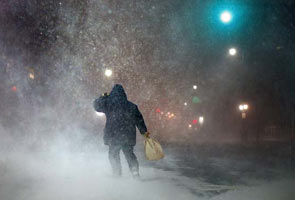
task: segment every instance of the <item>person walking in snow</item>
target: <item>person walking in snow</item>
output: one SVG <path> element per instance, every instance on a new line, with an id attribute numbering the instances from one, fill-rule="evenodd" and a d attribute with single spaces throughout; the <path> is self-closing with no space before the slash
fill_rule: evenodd
<path id="1" fill-rule="evenodd" d="M 149 136 L 143 117 L 137 106 L 133 103 L 127 100 L 127 96 L 122 86 L 123 85 L 116 84 L 112 89 L 109 95 L 105 93 L 94 101 L 94 108 L 97 112 L 101 112 L 105 113 L 106 117 L 106 124 L 104 130 L 104 144 L 109 146 L 109 160 L 113 170 L 113 174 L 117 176 L 121 176 L 120 150 L 122 150 L 128 163 L 130 171 L 134 177 L 139 177 L 139 166 L 137 158 L 134 152 L 134 147 L 136 144 L 136 127 L 138 128 L 141 134 L 147 137 Z"/>

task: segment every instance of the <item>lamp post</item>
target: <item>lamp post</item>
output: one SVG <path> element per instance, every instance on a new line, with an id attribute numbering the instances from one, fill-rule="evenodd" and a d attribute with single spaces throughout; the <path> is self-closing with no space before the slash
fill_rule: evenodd
<path id="1" fill-rule="evenodd" d="M 246 119 L 247 115 L 246 116 L 246 111 L 247 111 L 249 107 L 248 104 L 240 104 L 239 107 L 240 112 L 241 110 L 242 116 L 241 114 L 242 118 L 242 119 Z"/>
<path id="2" fill-rule="evenodd" d="M 239 109 L 241 112 L 242 123 L 241 126 L 242 126 L 241 129 L 242 127 L 241 134 L 241 141 L 243 142 L 247 142 L 247 138 L 246 123 L 247 114 L 246 113 L 249 108 L 249 105 L 247 104 L 241 104 L 239 105 Z"/>

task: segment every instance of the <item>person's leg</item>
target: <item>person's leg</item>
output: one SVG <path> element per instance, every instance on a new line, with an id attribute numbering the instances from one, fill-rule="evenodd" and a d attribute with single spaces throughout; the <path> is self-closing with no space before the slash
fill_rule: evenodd
<path id="1" fill-rule="evenodd" d="M 136 155 L 135 155 L 133 150 L 134 148 L 134 146 L 128 145 L 124 145 L 122 148 L 124 154 L 128 163 L 129 167 L 130 170 L 134 177 L 135 176 L 139 176 L 139 166 L 138 161 Z"/>
<path id="2" fill-rule="evenodd" d="M 112 167 L 113 173 L 113 174 L 117 176 L 121 176 L 121 168 L 120 157 L 120 153 L 121 145 L 109 145 L 109 160 Z"/>

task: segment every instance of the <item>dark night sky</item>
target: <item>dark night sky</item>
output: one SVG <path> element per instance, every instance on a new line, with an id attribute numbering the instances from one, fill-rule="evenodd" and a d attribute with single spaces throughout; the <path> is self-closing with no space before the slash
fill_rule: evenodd
<path id="1" fill-rule="evenodd" d="M 15 62 L 15 70 L 20 74 L 27 70 L 27 66 L 32 66 L 38 75 L 38 85 L 47 88 L 43 95 L 52 95 L 50 80 L 56 80 L 53 84 L 63 83 L 70 93 L 74 92 L 73 86 L 83 84 L 87 99 L 92 97 L 95 92 L 109 89 L 110 85 L 103 83 L 104 79 L 96 80 L 106 66 L 111 65 L 117 73 L 114 78 L 114 82 L 121 82 L 126 86 L 129 97 L 141 104 L 149 102 L 152 106 L 163 106 L 161 102 L 169 99 L 170 106 L 181 104 L 191 95 L 188 88 L 195 84 L 199 85 L 198 93 L 203 105 L 196 109 L 201 112 L 208 112 L 218 120 L 223 117 L 230 121 L 235 117 L 236 105 L 243 101 L 249 102 L 254 111 L 255 119 L 267 123 L 272 123 L 278 119 L 289 119 L 295 102 L 295 2 L 290 0 L 273 1 L 261 0 L 196 1 L 188 0 L 170 1 L 129 1 L 102 0 L 98 2 L 89 0 L 85 1 L 74 0 L 70 1 L 38 1 L 2 0 L 0 4 L 0 36 L 2 68 L 7 67 L 7 62 Z M 224 25 L 219 20 L 219 13 L 224 9 L 231 10 L 234 17 L 232 24 Z M 233 46 L 238 49 L 238 55 L 232 59 L 227 55 L 228 48 Z M 2 85 L 13 85 L 17 82 L 14 77 L 1 82 Z M 32 91 L 38 86 L 30 85 Z M 66 78 L 69 74 L 73 74 L 71 79 Z M 2 72 L 2 80 L 7 75 Z M 83 66 L 79 70 L 74 66 Z"/>

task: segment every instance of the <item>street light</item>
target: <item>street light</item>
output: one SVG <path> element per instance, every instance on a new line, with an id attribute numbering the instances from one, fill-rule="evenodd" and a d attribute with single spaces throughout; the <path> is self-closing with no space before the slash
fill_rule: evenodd
<path id="1" fill-rule="evenodd" d="M 239 110 L 241 111 L 242 122 L 243 121 L 241 125 L 241 141 L 246 142 L 247 140 L 247 133 L 246 120 L 245 120 L 247 116 L 246 117 L 246 112 L 249 108 L 248 104 L 240 104 L 239 106 Z"/>
<path id="2" fill-rule="evenodd" d="M 240 104 L 239 107 L 240 112 L 241 111 L 245 111 L 248 110 L 249 107 L 248 104 Z"/>
<path id="3" fill-rule="evenodd" d="M 197 90 L 197 85 L 193 85 L 193 89 L 196 90 Z"/>
<path id="4" fill-rule="evenodd" d="M 244 110 L 244 106 L 243 105 L 239 105 L 239 110 L 242 111 Z"/>
<path id="5" fill-rule="evenodd" d="M 239 107 L 239 109 L 242 113 L 242 119 L 245 119 L 246 117 L 246 112 L 249 108 L 248 104 L 240 104 Z"/>
<path id="6" fill-rule="evenodd" d="M 184 106 L 187 106 L 189 104 L 186 102 L 185 101 Z"/>
<path id="7" fill-rule="evenodd" d="M 108 69 L 106 69 L 105 72 L 105 76 L 110 77 L 112 74 L 112 70 Z"/>
<path id="8" fill-rule="evenodd" d="M 237 54 L 237 50 L 234 48 L 230 48 L 229 51 L 229 55 L 234 56 Z"/>
<path id="9" fill-rule="evenodd" d="M 230 22 L 232 19 L 232 14 L 228 11 L 223 11 L 220 16 L 221 21 L 226 24 Z"/>

